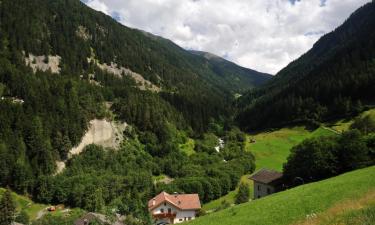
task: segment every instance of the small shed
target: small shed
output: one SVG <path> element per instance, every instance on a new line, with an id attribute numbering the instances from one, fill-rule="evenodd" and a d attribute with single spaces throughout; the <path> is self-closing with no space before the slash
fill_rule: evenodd
<path id="1" fill-rule="evenodd" d="M 250 179 L 254 181 L 254 199 L 257 199 L 272 194 L 281 190 L 282 190 L 283 184 L 283 173 L 277 171 L 266 169 L 261 169 L 250 177 Z"/>

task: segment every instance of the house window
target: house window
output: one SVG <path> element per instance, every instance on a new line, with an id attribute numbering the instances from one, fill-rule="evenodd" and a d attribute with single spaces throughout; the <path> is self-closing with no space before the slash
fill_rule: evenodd
<path id="1" fill-rule="evenodd" d="M 183 221 L 182 217 L 181 219 L 180 217 L 179 221 Z"/>
<path id="2" fill-rule="evenodd" d="M 187 217 L 184 217 L 184 221 L 188 220 L 187 219 Z"/>
<path id="3" fill-rule="evenodd" d="M 164 201 L 164 206 L 166 206 L 166 203 Z"/>
<path id="4" fill-rule="evenodd" d="M 259 184 L 257 187 L 258 191 L 260 191 L 261 186 Z"/>
<path id="5" fill-rule="evenodd" d="M 271 194 L 271 192 L 270 188 L 267 188 L 267 194 Z"/>
<path id="6" fill-rule="evenodd" d="M 188 217 L 188 220 L 191 220 L 191 217 Z"/>
<path id="7" fill-rule="evenodd" d="M 161 213 L 164 213 L 164 208 L 162 208 L 160 209 Z"/>
<path id="8" fill-rule="evenodd" d="M 168 213 L 171 213 L 171 208 L 168 208 Z"/>

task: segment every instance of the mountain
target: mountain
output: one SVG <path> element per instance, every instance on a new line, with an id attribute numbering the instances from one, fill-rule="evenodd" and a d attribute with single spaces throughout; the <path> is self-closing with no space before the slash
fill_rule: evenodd
<path id="1" fill-rule="evenodd" d="M 99 74 L 105 72 L 119 77 L 126 74 L 127 83 L 131 86 L 158 92 L 162 98 L 183 114 L 185 118 L 194 129 L 203 130 L 210 118 L 217 118 L 222 115 L 228 114 L 228 107 L 222 102 L 229 103 L 233 98 L 234 94 L 243 92 L 259 85 L 267 79 L 263 75 L 254 73 L 249 74 L 242 72 L 244 69 L 233 65 L 223 73 L 217 70 L 217 64 L 211 65 L 207 59 L 185 50 L 166 39 L 141 31 L 123 26 L 110 17 L 89 8 L 78 0 L 67 0 L 51 1 L 33 0 L 28 2 L 17 0 L 16 2 L 2 1 L 1 6 L 1 30 L 3 43 L 7 45 L 10 52 L 18 61 L 25 61 L 34 71 L 51 69 L 51 72 L 88 80 L 92 83 L 107 87 L 113 85 L 104 82 L 108 78 Z M 248 79 L 249 75 L 253 79 Z"/>
<path id="2" fill-rule="evenodd" d="M 185 50 L 166 39 L 141 31 L 123 26 L 110 17 L 88 7 L 78 0 L 57 0 L 53 1 L 37 0 L 0 0 L 0 186 L 9 188 L 18 193 L 30 196 L 36 203 L 59 204 L 97 212 L 114 209 L 123 215 L 132 215 L 140 221 L 151 222 L 146 203 L 150 197 L 162 190 L 173 192 L 190 192 L 199 193 L 203 203 L 218 198 L 235 189 L 242 175 L 252 172 L 254 168 L 254 159 L 251 153 L 245 152 L 243 144 L 244 134 L 239 130 L 233 128 L 231 118 L 233 97 L 260 84 L 243 77 L 252 76 L 246 73 L 233 74 L 239 69 L 234 65 L 224 74 L 219 74 L 205 57 Z M 114 143 L 113 148 L 91 145 L 81 149 L 78 143 L 97 143 L 108 138 Z M 228 147 L 216 152 L 218 137 L 222 137 Z M 158 183 L 158 177 L 167 177 L 170 183 Z M 113 133 L 112 124 L 121 124 L 122 128 Z M 182 150 L 183 146 L 191 147 L 189 155 Z M 227 82 L 232 78 L 246 83 Z M 82 139 L 87 131 L 88 136 Z M 48 222 L 39 224 L 54 224 Z"/>
<path id="3" fill-rule="evenodd" d="M 191 51 L 192 53 L 197 55 L 202 56 L 207 60 L 207 64 L 209 64 L 212 71 L 223 79 L 232 90 L 238 90 L 239 93 L 249 90 L 249 87 L 258 87 L 264 84 L 272 78 L 272 75 L 245 68 L 238 65 L 225 59 L 215 55 L 207 52 L 195 51 Z"/>
<path id="4" fill-rule="evenodd" d="M 375 69 L 375 44 L 374 40 L 375 34 L 375 2 L 371 2 L 362 7 L 355 12 L 338 28 L 322 37 L 308 52 L 281 70 L 269 83 L 257 90 L 248 92 L 237 102 L 240 110 L 237 120 L 244 129 L 255 129 L 279 126 L 285 124 L 302 121 L 322 121 L 355 113 L 361 110 L 364 104 L 370 105 L 374 103 Z"/>

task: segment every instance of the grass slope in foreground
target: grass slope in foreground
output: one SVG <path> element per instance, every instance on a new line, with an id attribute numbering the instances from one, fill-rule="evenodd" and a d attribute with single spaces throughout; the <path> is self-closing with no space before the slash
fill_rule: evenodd
<path id="1" fill-rule="evenodd" d="M 314 213 L 318 214 L 324 211 L 338 203 L 352 199 L 359 199 L 371 191 L 375 191 L 375 166 L 351 172 L 333 178 L 318 182 L 309 184 L 282 192 L 257 200 L 230 208 L 216 213 L 212 213 L 189 223 L 193 225 L 214 225 L 218 224 L 225 225 L 246 225 L 250 224 L 255 225 L 285 225 L 295 223 L 305 219 L 307 215 Z"/>
<path id="2" fill-rule="evenodd" d="M 246 151 L 249 151 L 253 153 L 256 159 L 256 170 L 263 168 L 273 169 L 281 172 L 283 163 L 285 163 L 289 155 L 292 148 L 306 139 L 313 137 L 336 135 L 336 133 L 321 127 L 313 131 L 308 130 L 302 126 L 298 126 L 296 127 L 283 128 L 274 131 L 257 133 L 258 134 L 247 135 L 245 146 Z M 220 207 L 223 201 L 233 204 L 238 189 L 230 192 L 226 195 L 203 205 L 203 210 L 210 211 Z M 253 197 L 253 182 L 248 179 L 249 175 L 245 175 L 241 178 L 241 182 L 249 183 L 250 187 L 250 196 Z M 255 140 L 255 143 L 250 143 L 251 138 Z"/>

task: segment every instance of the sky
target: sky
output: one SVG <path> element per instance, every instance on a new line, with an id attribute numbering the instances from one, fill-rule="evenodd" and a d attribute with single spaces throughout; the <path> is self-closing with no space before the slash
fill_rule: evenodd
<path id="1" fill-rule="evenodd" d="M 310 49 L 321 36 L 333 30 L 340 25 L 358 8 L 371 0 L 82 0 L 87 6 L 111 16 L 126 26 L 143 30 L 169 39 L 186 49 L 205 51 L 218 55 L 245 67 L 272 74 L 276 73 Z"/>

